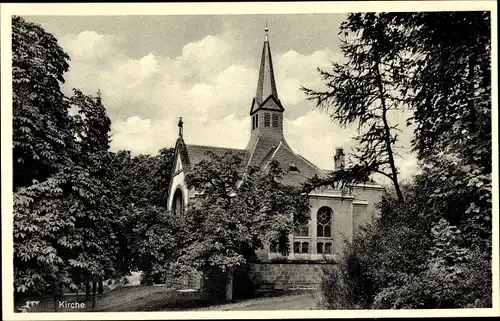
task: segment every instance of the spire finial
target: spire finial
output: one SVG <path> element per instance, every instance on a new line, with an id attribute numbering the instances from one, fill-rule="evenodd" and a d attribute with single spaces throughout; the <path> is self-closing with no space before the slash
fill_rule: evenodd
<path id="1" fill-rule="evenodd" d="M 179 117 L 178 125 L 179 129 L 179 137 L 182 137 L 183 133 L 183 124 L 182 117 Z"/>
<path id="2" fill-rule="evenodd" d="M 265 41 L 268 41 L 268 32 L 269 30 L 267 20 L 266 21 L 265 25 L 265 29 L 264 29 L 266 34 L 265 35 Z"/>

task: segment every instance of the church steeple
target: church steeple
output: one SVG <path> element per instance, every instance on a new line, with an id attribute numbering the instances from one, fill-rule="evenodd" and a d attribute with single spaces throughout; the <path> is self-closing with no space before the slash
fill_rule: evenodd
<path id="1" fill-rule="evenodd" d="M 259 74 L 256 92 L 250 111 L 250 115 L 252 115 L 261 108 L 273 110 L 284 111 L 284 110 L 278 97 L 275 80 L 272 59 L 270 46 L 268 38 L 268 33 L 269 29 L 266 20 L 265 35 L 265 39 L 262 52 Z M 266 103 L 272 99 L 273 101 Z"/>
<path id="2" fill-rule="evenodd" d="M 277 148 L 281 146 L 289 147 L 283 135 L 283 129 L 284 109 L 278 97 L 275 80 L 268 34 L 268 29 L 266 21 L 265 36 L 255 97 L 253 98 L 250 113 L 252 122 L 250 139 L 247 148 L 248 154 L 247 164 L 254 162 L 258 159 L 262 160 L 270 148 Z"/>

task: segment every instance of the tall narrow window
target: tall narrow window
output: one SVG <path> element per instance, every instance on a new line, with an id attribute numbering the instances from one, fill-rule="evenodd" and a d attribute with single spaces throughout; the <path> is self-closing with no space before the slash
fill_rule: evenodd
<path id="1" fill-rule="evenodd" d="M 325 243 L 325 248 L 324 250 L 325 254 L 332 254 L 332 243 Z"/>
<path id="2" fill-rule="evenodd" d="M 259 124 L 258 119 L 259 121 L 258 114 L 256 114 L 255 117 L 255 128 L 258 128 Z"/>
<path id="3" fill-rule="evenodd" d="M 317 215 L 317 236 L 320 237 L 331 237 L 332 235 L 332 210 L 328 207 L 323 207 L 318 210 Z"/>
<path id="4" fill-rule="evenodd" d="M 302 249 L 301 249 L 303 254 L 305 254 L 309 253 L 309 243 L 307 242 L 303 242 L 302 245 Z"/>
<path id="5" fill-rule="evenodd" d="M 273 114 L 272 117 L 272 127 L 276 128 L 279 127 L 279 116 L 277 114 Z"/>
<path id="6" fill-rule="evenodd" d="M 252 116 L 252 130 L 256 129 L 255 128 L 255 116 Z"/>
<path id="7" fill-rule="evenodd" d="M 317 253 L 319 254 L 323 254 L 323 244 L 322 242 L 318 242 L 317 245 Z"/>
<path id="8" fill-rule="evenodd" d="M 182 192 L 180 189 L 177 189 L 174 194 L 173 205 L 172 207 L 173 213 L 176 216 L 182 216 L 184 211 L 184 204 Z"/>
<path id="9" fill-rule="evenodd" d="M 264 116 L 264 126 L 266 127 L 270 127 L 271 123 L 271 117 L 270 113 L 265 113 Z"/>
<path id="10" fill-rule="evenodd" d="M 295 253 L 300 253 L 300 244 L 301 246 L 300 242 L 294 242 L 293 247 L 294 254 Z"/>

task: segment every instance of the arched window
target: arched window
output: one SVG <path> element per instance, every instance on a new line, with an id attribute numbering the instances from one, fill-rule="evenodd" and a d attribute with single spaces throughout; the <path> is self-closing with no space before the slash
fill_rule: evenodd
<path id="1" fill-rule="evenodd" d="M 322 207 L 318 210 L 317 215 L 317 236 L 320 237 L 331 237 L 332 235 L 332 210 L 328 207 Z"/>
<path id="2" fill-rule="evenodd" d="M 172 211 L 173 209 L 173 214 L 176 216 L 182 216 L 184 212 L 184 202 L 182 192 L 180 188 L 179 188 L 174 192 Z"/>

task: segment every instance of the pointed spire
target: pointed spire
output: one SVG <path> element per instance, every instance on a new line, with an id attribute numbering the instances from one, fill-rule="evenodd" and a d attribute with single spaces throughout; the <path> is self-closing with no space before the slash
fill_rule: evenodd
<path id="1" fill-rule="evenodd" d="M 268 33 L 269 29 L 266 20 L 265 35 L 265 39 L 262 54 L 259 74 L 255 100 L 258 106 L 270 96 L 274 96 L 278 101 L 278 96 L 275 81 L 272 60 L 270 47 L 268 39 Z"/>

